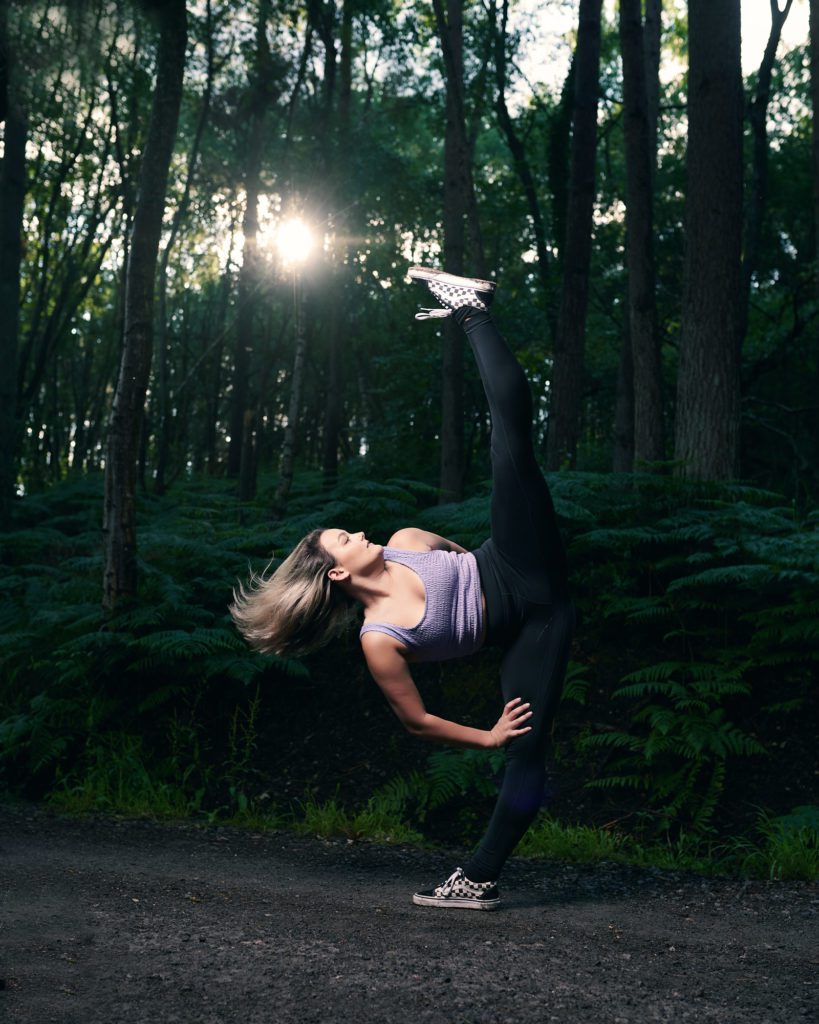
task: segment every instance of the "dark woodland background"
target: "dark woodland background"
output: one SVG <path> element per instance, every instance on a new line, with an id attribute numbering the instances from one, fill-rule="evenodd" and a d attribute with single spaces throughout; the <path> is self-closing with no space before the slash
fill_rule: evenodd
<path id="1" fill-rule="evenodd" d="M 770 37 L 758 70 L 741 74 L 739 0 L 620 0 L 610 21 L 599 0 L 543 1 L 526 14 L 508 0 L 405 2 L 381 0 L 89 0 L 61 3 L 0 0 L 0 556 L 0 778 L 9 795 L 50 800 L 65 808 L 202 816 L 360 837 L 472 841 L 485 823 L 501 763 L 495 755 L 427 748 L 403 734 L 367 674 L 354 635 L 302 662 L 252 655 L 239 640 L 225 611 L 236 579 L 279 559 L 308 528 L 338 524 L 384 540 L 398 527 L 416 523 L 474 547 L 488 532 L 488 416 L 476 371 L 457 331 L 412 319 L 424 296 L 405 276 L 413 262 L 498 280 L 497 320 L 525 367 L 535 396 L 537 443 L 566 536 L 581 621 L 554 737 L 550 788 L 524 853 L 649 856 L 779 877 L 815 877 L 819 870 L 816 743 L 819 642 L 819 187 L 819 1 L 810 0 L 811 39 L 789 51 L 779 40 L 793 0 L 758 4 Z M 488 727 L 500 710 L 493 651 L 476 658 L 418 670 L 426 704 L 444 716 Z M 568 70 L 555 88 L 529 83 L 521 69 L 533 30 L 569 8 Z M 313 237 L 309 254 L 277 244 L 277 230 L 298 217 Z"/>

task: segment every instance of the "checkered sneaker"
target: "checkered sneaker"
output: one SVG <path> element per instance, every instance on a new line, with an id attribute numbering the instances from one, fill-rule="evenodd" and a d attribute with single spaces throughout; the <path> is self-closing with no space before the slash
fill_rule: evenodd
<path id="1" fill-rule="evenodd" d="M 413 895 L 413 901 L 416 905 L 483 910 L 496 910 L 501 902 L 496 882 L 473 882 L 465 876 L 462 868 L 458 867 L 445 881 L 431 890 L 421 891 Z"/>
<path id="2" fill-rule="evenodd" d="M 454 311 L 463 307 L 470 307 L 486 311 L 491 304 L 495 287 L 493 282 L 461 277 L 430 268 L 412 267 L 409 271 L 410 277 L 425 284 L 433 295 L 444 308 L 421 308 L 415 318 L 419 320 L 447 317 Z"/>

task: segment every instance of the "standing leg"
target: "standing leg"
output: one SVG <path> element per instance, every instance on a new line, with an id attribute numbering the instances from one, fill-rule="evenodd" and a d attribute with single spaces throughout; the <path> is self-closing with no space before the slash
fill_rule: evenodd
<path id="1" fill-rule="evenodd" d="M 546 756 L 550 728 L 560 699 L 575 623 L 574 605 L 569 602 L 554 606 L 535 606 L 530 609 L 517 637 L 504 656 L 501 669 L 501 683 L 504 702 L 518 696 L 532 705 L 531 731 L 512 740 L 506 747 L 506 763 L 502 785 L 489 826 L 475 853 L 464 867 L 465 876 L 474 882 L 495 881 L 499 877 L 502 867 L 536 816 L 542 804 Z"/>

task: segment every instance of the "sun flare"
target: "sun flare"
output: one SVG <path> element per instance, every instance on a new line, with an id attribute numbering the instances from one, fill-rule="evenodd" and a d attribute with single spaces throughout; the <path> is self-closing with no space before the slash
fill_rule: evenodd
<path id="1" fill-rule="evenodd" d="M 275 243 L 282 261 L 287 264 L 296 264 L 305 262 L 312 252 L 315 242 L 310 228 L 305 221 L 298 217 L 292 217 L 282 222 L 276 232 Z"/>

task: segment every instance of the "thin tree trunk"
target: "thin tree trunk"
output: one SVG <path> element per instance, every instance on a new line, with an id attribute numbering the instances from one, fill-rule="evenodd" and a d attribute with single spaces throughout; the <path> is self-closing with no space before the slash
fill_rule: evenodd
<path id="1" fill-rule="evenodd" d="M 279 481 L 274 496 L 274 514 L 282 518 L 285 514 L 293 477 L 299 413 L 301 402 L 306 352 L 306 333 L 304 319 L 304 306 L 302 282 L 297 279 L 294 284 L 296 295 L 295 335 L 296 339 L 290 396 L 282 450 Z"/>
<path id="2" fill-rule="evenodd" d="M 748 206 L 742 269 L 742 294 L 740 311 L 739 344 L 742 348 L 747 331 L 752 281 L 758 265 L 764 219 L 768 194 L 768 154 L 767 117 L 770 100 L 772 73 L 782 29 L 792 6 L 793 0 L 785 0 L 784 10 L 780 10 L 778 0 L 770 0 L 771 26 L 767 43 L 758 73 L 756 93 L 748 106 L 748 116 L 751 127 L 753 143 L 752 176 Z"/>
<path id="3" fill-rule="evenodd" d="M 270 0 L 259 0 L 256 34 L 255 66 L 245 99 L 245 107 L 240 114 L 245 132 L 242 143 L 247 154 L 244 177 L 246 205 L 243 227 L 243 260 L 239 275 L 236 343 L 229 420 L 229 441 L 227 475 L 233 478 L 238 477 L 243 463 L 241 451 L 245 434 L 246 412 L 255 407 L 255 397 L 251 395 L 251 377 L 254 351 L 254 327 L 256 308 L 258 303 L 256 237 L 258 229 L 258 202 L 265 120 L 268 110 L 278 95 L 278 88 L 275 82 L 272 56 L 267 38 L 267 27 L 271 10 Z M 255 463 L 244 460 L 245 469 Z M 247 482 L 240 489 L 247 489 Z"/>
<path id="4" fill-rule="evenodd" d="M 25 115 L 18 102 L 14 85 L 17 72 L 9 43 L 8 30 L 9 0 L 1 0 L 0 8 L 0 119 L 5 121 L 3 161 L 0 170 L 0 365 L 3 369 L 0 373 L 0 527 L 8 524 L 14 495 L 19 437 L 19 427 L 16 412 L 17 368 L 20 314 L 20 270 L 22 254 L 22 228 L 26 175 L 25 151 L 27 130 Z"/>
<path id="5" fill-rule="evenodd" d="M 612 468 L 615 473 L 632 473 L 634 466 L 634 377 L 630 336 L 629 318 L 625 316 L 616 390 L 617 399 L 615 407 L 614 436 L 614 444 Z"/>
<path id="6" fill-rule="evenodd" d="M 812 156 L 814 257 L 816 292 L 819 297 L 819 0 L 810 0 L 809 11 L 810 39 L 810 86 L 812 109 Z"/>
<path id="7" fill-rule="evenodd" d="M 443 231 L 444 235 L 443 268 L 451 274 L 464 275 L 465 223 L 469 192 L 469 177 L 467 171 L 468 152 L 464 112 L 463 34 L 463 0 L 446 0 L 446 14 L 442 0 L 432 0 L 444 61 L 446 84 L 446 121 L 444 151 Z M 464 479 L 464 407 L 463 384 L 464 349 L 463 334 L 450 318 L 445 323 L 443 331 L 441 442 L 439 499 L 442 503 L 459 500 L 462 494 Z"/>
<path id="8" fill-rule="evenodd" d="M 507 143 L 524 195 L 532 224 L 539 277 L 545 298 L 549 295 L 550 279 L 550 262 L 546 238 L 546 233 L 539 195 L 523 142 L 517 133 L 507 105 L 505 92 L 507 73 L 506 46 L 509 0 L 502 0 L 501 22 L 498 30 L 496 23 L 497 19 L 496 4 L 493 0 L 491 11 L 493 32 L 495 37 L 496 105 L 498 121 Z M 550 320 L 549 324 L 550 334 L 554 335 L 554 322 Z"/>
<path id="9" fill-rule="evenodd" d="M 173 150 L 181 101 L 187 37 L 187 16 L 184 0 L 170 0 L 156 9 L 160 32 L 154 97 L 146 141 L 140 167 L 139 188 L 127 271 L 123 352 L 110 423 L 105 467 L 104 534 L 105 557 L 103 604 L 111 610 L 121 599 L 137 595 L 135 490 L 138 451 L 153 344 L 154 283 L 171 156 Z"/>
<path id="10" fill-rule="evenodd" d="M 345 396 L 344 362 L 342 354 L 346 347 L 348 331 L 345 306 L 346 262 L 347 215 L 349 192 L 349 175 L 345 164 L 351 143 L 352 62 L 353 52 L 353 0 L 344 0 L 342 9 L 339 69 L 338 112 L 334 132 L 331 125 L 331 106 L 334 98 L 330 92 L 326 94 L 327 122 L 325 159 L 332 197 L 334 230 L 341 247 L 339 262 L 332 268 L 327 290 L 328 301 L 324 303 L 328 321 L 326 332 L 328 341 L 327 368 L 322 437 L 322 477 L 324 488 L 332 488 L 337 481 L 339 441 L 341 431 Z M 326 53 L 326 61 L 335 55 L 334 43 L 322 36 Z"/>
<path id="11" fill-rule="evenodd" d="M 740 57 L 740 0 L 689 0 L 689 64 L 686 237 L 675 435 L 675 459 L 680 460 L 679 475 L 702 479 L 731 479 L 738 473 L 740 414 L 739 332 L 741 323 L 741 268 L 743 161 L 742 157 L 743 97 Z"/>
<path id="12" fill-rule="evenodd" d="M 654 155 L 651 150 L 651 133 L 648 113 L 646 68 L 640 0 L 620 0 L 620 37 L 623 67 L 625 157 L 626 161 L 626 255 L 628 289 L 629 337 L 633 370 L 634 434 L 634 462 L 654 462 L 663 459 L 663 436 L 660 353 L 658 344 L 653 243 L 653 173 Z"/>
<path id="13" fill-rule="evenodd" d="M 157 442 L 157 456 L 154 489 L 158 495 L 164 494 L 166 487 L 166 478 L 173 436 L 175 415 L 173 411 L 170 381 L 170 356 L 167 337 L 167 273 L 171 252 L 179 235 L 183 220 L 187 212 L 191 189 L 198 163 L 201 141 L 210 110 L 214 70 L 214 48 L 211 0 L 206 1 L 206 35 L 207 73 L 200 112 L 189 154 L 187 174 L 183 194 L 174 215 L 168 240 L 161 253 L 158 281 L 158 313 L 156 327 L 156 345 L 159 362 L 157 407 L 160 419 Z"/>
<path id="14" fill-rule="evenodd" d="M 556 470 L 565 464 L 574 467 L 580 431 L 586 318 L 587 314 L 596 169 L 597 116 L 601 35 L 601 0 L 580 0 L 578 37 L 575 58 L 575 87 L 570 179 L 560 307 L 555 341 L 547 440 L 547 469 Z"/>
<path id="15" fill-rule="evenodd" d="M 331 292 L 335 301 L 335 308 L 328 308 L 330 319 L 326 329 L 328 336 L 327 385 L 324 408 L 322 440 L 322 470 L 323 486 L 329 489 L 336 485 L 338 474 L 338 451 L 344 401 L 344 394 L 342 322 L 345 318 L 342 306 L 344 299 L 343 281 L 337 272 L 331 286 Z"/>
<path id="16" fill-rule="evenodd" d="M 658 132 L 660 85 L 659 74 L 661 54 L 662 22 L 662 0 L 645 0 L 645 14 L 643 28 L 643 37 L 647 114 L 650 151 L 652 155 L 652 180 L 656 169 L 658 147 Z"/>

